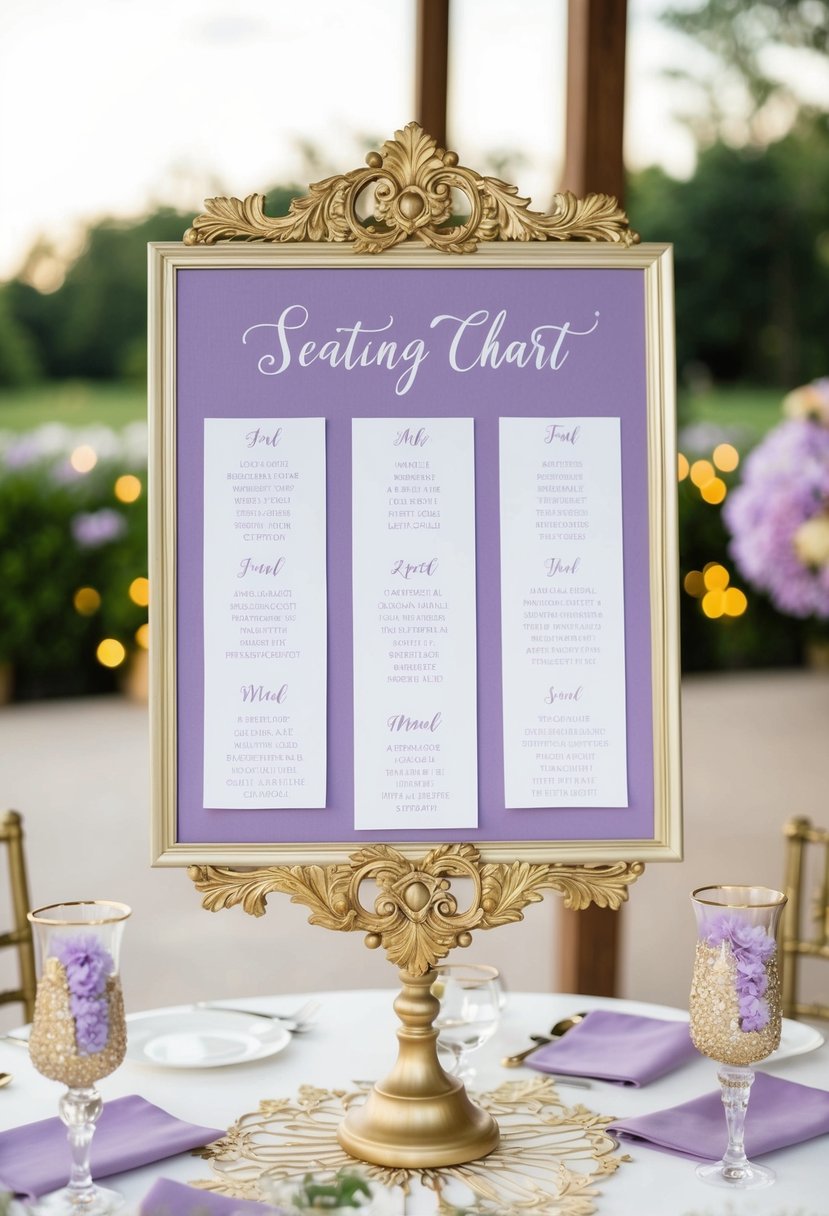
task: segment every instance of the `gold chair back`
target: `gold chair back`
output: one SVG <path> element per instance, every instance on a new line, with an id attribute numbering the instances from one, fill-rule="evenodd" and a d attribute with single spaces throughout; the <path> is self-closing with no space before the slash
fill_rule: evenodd
<path id="1" fill-rule="evenodd" d="M 33 1018 L 36 983 L 32 928 L 26 917 L 30 906 L 23 840 L 22 818 L 16 811 L 8 811 L 0 816 L 0 842 L 7 847 L 11 899 L 14 927 L 10 932 L 0 934 L 0 948 L 17 948 L 20 984 L 18 988 L 0 992 L 0 1004 L 19 1002 L 23 1004 L 27 1022 Z"/>
<path id="2" fill-rule="evenodd" d="M 798 999 L 800 975 L 799 964 L 802 957 L 818 958 L 829 962 L 829 830 L 814 827 L 807 817 L 790 820 L 783 829 L 786 840 L 786 863 L 785 888 L 788 899 L 784 914 L 783 931 L 783 964 L 782 999 L 784 1016 L 795 1017 L 799 1016 L 829 1019 L 829 1003 L 817 1002 L 807 1003 Z M 818 874 L 814 894 L 806 907 L 808 878 L 813 873 Z"/>

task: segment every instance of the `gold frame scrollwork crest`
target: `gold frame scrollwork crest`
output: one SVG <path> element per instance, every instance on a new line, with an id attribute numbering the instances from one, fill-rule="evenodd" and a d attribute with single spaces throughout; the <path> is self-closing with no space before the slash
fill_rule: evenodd
<path id="1" fill-rule="evenodd" d="M 378 844 L 356 851 L 345 864 L 277 866 L 245 871 L 210 865 L 194 865 L 187 870 L 208 910 L 215 911 L 239 905 L 250 915 L 262 916 L 269 893 L 281 892 L 310 909 L 309 922 L 332 930 L 364 932 L 368 948 L 383 947 L 390 961 L 411 975 L 424 974 L 456 947 L 470 945 L 472 931 L 490 929 L 522 920 L 524 907 L 541 900 L 543 889 L 561 892 L 566 908 L 583 909 L 591 903 L 617 910 L 627 898 L 629 887 L 645 869 L 642 862 L 581 866 L 559 863 L 484 863 L 477 848 L 470 844 L 441 845 L 421 860 L 409 860 L 391 846 Z M 366 907 L 361 897 L 361 886 L 372 881 L 377 887 L 373 908 Z M 467 880 L 470 886 L 465 900 L 452 890 L 452 879 Z"/>
<path id="2" fill-rule="evenodd" d="M 334 175 L 310 186 L 307 196 L 293 200 L 286 216 L 265 216 L 265 196 L 255 193 L 243 199 L 220 197 L 205 200 L 206 211 L 195 218 L 183 238 L 186 245 L 210 244 L 229 239 L 272 242 L 322 241 L 351 242 L 355 253 L 380 253 L 413 238 L 434 249 L 456 254 L 473 252 L 482 241 L 573 241 L 612 242 L 627 248 L 640 241 L 614 197 L 594 192 L 580 199 L 568 191 L 556 194 L 549 215 L 532 211 L 515 186 L 460 165 L 457 153 L 445 150 L 414 121 L 366 157 L 366 167 Z M 469 209 L 467 217 L 452 226 L 453 192 L 459 192 Z M 365 222 L 359 211 L 359 203 L 373 186 L 373 222 Z"/>

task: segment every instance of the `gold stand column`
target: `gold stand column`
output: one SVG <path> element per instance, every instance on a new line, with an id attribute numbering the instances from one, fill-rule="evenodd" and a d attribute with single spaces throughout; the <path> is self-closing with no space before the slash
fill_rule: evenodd
<path id="1" fill-rule="evenodd" d="M 400 969 L 401 991 L 393 1005 L 403 1025 L 397 1032 L 400 1053 L 389 1077 L 375 1084 L 365 1104 L 351 1109 L 336 1134 L 341 1147 L 357 1159 L 375 1164 L 396 1167 L 446 1166 L 475 1160 L 489 1154 L 499 1143 L 499 1129 L 494 1119 L 470 1100 L 461 1081 L 445 1072 L 437 1058 L 437 1032 L 432 1025 L 440 1004 L 432 993 L 433 971 L 415 975 Z"/>

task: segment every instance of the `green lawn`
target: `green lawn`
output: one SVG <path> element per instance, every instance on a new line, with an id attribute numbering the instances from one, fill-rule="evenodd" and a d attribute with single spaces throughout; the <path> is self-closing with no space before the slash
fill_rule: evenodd
<path id="1" fill-rule="evenodd" d="M 685 426 L 700 422 L 712 423 L 729 428 L 737 428 L 751 433 L 752 438 L 758 439 L 782 418 L 782 400 L 784 393 L 781 389 L 758 388 L 739 386 L 714 388 L 702 393 L 681 393 L 679 399 L 680 426 Z"/>
<path id="2" fill-rule="evenodd" d="M 117 429 L 133 421 L 146 419 L 146 390 L 142 384 L 111 382 L 47 382 L 34 387 L 20 390 L 0 389 L 0 430 L 25 431 L 47 423 L 56 421 L 72 427 L 83 427 L 96 424 L 106 424 Z"/>
<path id="3" fill-rule="evenodd" d="M 0 429 L 21 431 L 54 421 L 77 427 L 103 423 L 117 428 L 129 422 L 146 417 L 146 393 L 143 384 L 111 382 L 53 382 L 22 390 L 0 390 Z M 758 437 L 780 420 L 782 392 L 776 389 L 738 387 L 713 389 L 702 393 L 680 395 L 680 415 L 682 426 L 697 422 L 711 422 L 727 427 L 739 427 Z"/>

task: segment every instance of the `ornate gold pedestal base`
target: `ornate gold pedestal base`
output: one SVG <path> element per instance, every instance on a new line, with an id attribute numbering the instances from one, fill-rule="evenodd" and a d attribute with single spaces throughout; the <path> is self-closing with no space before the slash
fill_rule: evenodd
<path id="1" fill-rule="evenodd" d="M 490 1153 L 499 1144 L 499 1129 L 493 1117 L 472 1103 L 459 1079 L 446 1074 L 439 1063 L 436 1049 L 437 1033 L 432 1025 L 440 1004 L 431 992 L 434 972 L 416 975 L 400 971 L 403 989 L 393 1005 L 404 1026 L 397 1032 L 400 1046 L 397 1062 L 388 1078 L 374 1086 L 365 1104 L 351 1109 L 337 1131 L 338 1142 L 352 1157 L 377 1165 L 414 1168 L 438 1167 L 473 1161 Z"/>

